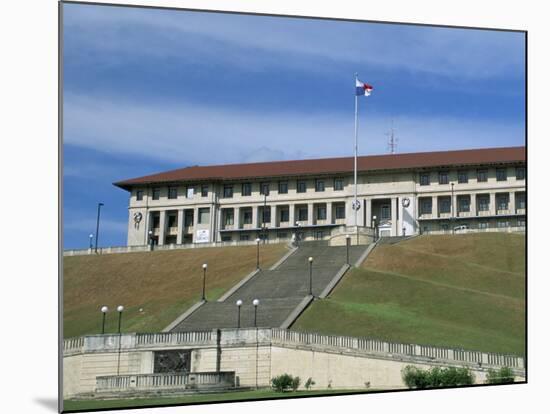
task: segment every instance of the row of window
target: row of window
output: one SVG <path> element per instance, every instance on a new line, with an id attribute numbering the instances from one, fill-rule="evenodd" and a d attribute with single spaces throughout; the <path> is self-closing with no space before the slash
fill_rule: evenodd
<path id="1" fill-rule="evenodd" d="M 506 181 L 508 178 L 508 173 L 507 168 L 496 168 L 496 181 Z M 488 182 L 488 169 L 477 169 L 476 174 L 477 182 Z M 465 170 L 458 171 L 457 178 L 458 183 L 468 183 L 469 179 L 469 171 Z M 449 171 L 441 171 L 438 175 L 438 184 L 449 184 Z M 430 185 L 430 180 L 431 174 L 427 172 L 420 174 L 420 185 Z M 516 180 L 525 180 L 525 167 L 516 167 Z"/>
<path id="2" fill-rule="evenodd" d="M 470 208 L 471 200 L 469 195 L 457 196 L 458 212 L 470 212 Z M 438 213 L 451 213 L 451 197 L 438 197 Z M 509 210 L 509 194 L 496 194 L 496 202 L 497 210 Z M 478 211 L 489 211 L 490 201 L 490 197 L 487 195 L 476 196 Z M 421 198 L 420 205 L 420 214 L 432 214 L 432 198 Z M 526 200 L 524 194 L 517 194 L 516 199 L 516 209 L 526 209 Z"/>
<path id="3" fill-rule="evenodd" d="M 261 224 L 267 223 L 271 222 L 271 207 L 267 206 L 265 209 L 261 206 L 260 210 Z M 224 225 L 234 225 L 234 209 L 224 209 Z M 316 220 L 327 220 L 327 211 L 326 206 L 317 206 L 315 209 Z M 308 221 L 308 209 L 306 205 L 305 207 L 297 207 L 297 221 Z M 243 224 L 252 224 L 252 208 L 242 208 L 243 220 Z M 289 222 L 289 208 L 281 208 L 279 211 L 279 220 L 281 223 L 285 223 Z M 335 219 L 345 219 L 345 205 L 335 205 Z"/>
<path id="4" fill-rule="evenodd" d="M 278 194 L 288 194 L 288 181 L 279 181 L 277 186 Z M 241 189 L 241 196 L 250 196 L 252 193 L 252 183 L 243 183 Z M 296 189 L 297 193 L 305 193 L 307 190 L 307 181 L 303 180 L 297 180 L 296 185 Z M 223 198 L 233 198 L 234 185 L 225 185 L 223 189 Z M 325 180 L 317 179 L 315 182 L 315 192 L 325 192 Z M 270 183 L 264 182 L 260 184 L 260 195 L 270 195 Z M 333 182 L 333 187 L 334 191 L 342 191 L 344 186 L 343 183 L 343 179 L 337 178 Z"/>

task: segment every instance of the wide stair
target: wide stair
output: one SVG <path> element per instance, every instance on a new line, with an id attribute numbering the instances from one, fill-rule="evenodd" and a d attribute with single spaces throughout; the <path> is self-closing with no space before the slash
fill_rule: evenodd
<path id="1" fill-rule="evenodd" d="M 219 328 L 233 328 L 237 326 L 238 313 L 236 303 L 238 299 L 243 301 L 241 308 L 240 327 L 254 327 L 254 307 L 251 302 L 255 299 L 260 299 L 260 304 L 257 309 L 257 326 L 266 327 L 280 327 L 293 311 L 309 294 L 309 265 L 308 258 L 313 256 L 312 277 L 312 289 L 314 296 L 319 296 L 325 288 L 346 262 L 346 246 L 330 247 L 325 243 L 313 242 L 302 242 L 299 248 L 275 270 L 263 270 L 246 283 L 223 302 L 207 302 L 174 328 L 172 332 Z M 354 264 L 365 250 L 367 246 L 350 246 L 350 264 Z"/>

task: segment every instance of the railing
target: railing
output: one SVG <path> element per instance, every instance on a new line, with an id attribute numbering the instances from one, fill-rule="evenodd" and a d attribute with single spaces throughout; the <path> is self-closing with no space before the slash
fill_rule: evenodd
<path id="1" fill-rule="evenodd" d="M 197 344 L 210 343 L 212 340 L 212 330 L 207 331 L 198 331 L 184 332 L 166 333 L 136 334 L 136 347 L 146 347 L 154 345 L 167 345 L 190 344 Z"/>
<path id="2" fill-rule="evenodd" d="M 96 390 L 99 392 L 140 390 L 138 391 L 151 390 L 159 390 L 201 388 L 229 388 L 234 386 L 235 382 L 235 371 L 228 371 L 226 372 L 200 372 L 180 374 L 149 374 L 129 375 L 107 376 L 98 376 L 96 379 Z"/>
<path id="3" fill-rule="evenodd" d="M 65 355 L 70 354 L 81 352 L 84 346 L 85 336 L 80 336 L 82 337 L 69 338 L 64 340 L 63 347 L 63 351 Z"/>
<path id="4" fill-rule="evenodd" d="M 505 366 L 518 369 L 525 369 L 524 358 L 511 355 L 488 353 L 458 349 L 446 348 L 431 346 L 388 342 L 375 339 L 325 335 L 284 330 L 280 329 L 272 329 L 272 342 L 282 344 L 292 344 L 325 347 L 331 347 L 362 352 L 384 354 L 396 354 L 405 356 L 426 358 L 433 360 L 440 360 L 490 366 Z"/>

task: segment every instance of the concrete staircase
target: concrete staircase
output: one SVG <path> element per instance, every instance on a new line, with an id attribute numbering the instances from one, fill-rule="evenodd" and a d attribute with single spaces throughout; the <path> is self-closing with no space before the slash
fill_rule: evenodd
<path id="1" fill-rule="evenodd" d="M 302 301 L 309 296 L 309 267 L 308 258 L 313 256 L 312 288 L 314 296 L 319 296 L 346 262 L 346 246 L 329 247 L 327 243 L 313 242 L 302 242 L 296 251 L 274 270 L 262 270 L 222 302 L 207 302 L 172 329 L 172 332 L 219 328 L 233 328 L 237 326 L 238 311 L 235 303 L 240 298 L 243 302 L 241 309 L 241 327 L 254 327 L 254 307 L 251 302 L 255 299 L 260 299 L 260 304 L 257 310 L 257 326 L 266 327 L 280 327 Z M 365 250 L 367 246 L 350 246 L 350 263 L 354 264 Z"/>

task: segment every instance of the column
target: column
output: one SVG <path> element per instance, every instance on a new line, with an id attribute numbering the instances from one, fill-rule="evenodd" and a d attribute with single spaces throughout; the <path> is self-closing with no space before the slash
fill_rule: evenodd
<path id="1" fill-rule="evenodd" d="M 159 230 L 159 234 L 158 245 L 164 245 L 165 240 L 166 220 L 166 210 L 161 210 L 160 213 Z"/>
<path id="2" fill-rule="evenodd" d="M 311 226 L 314 222 L 314 204 L 312 203 L 310 203 L 306 206 L 308 206 L 308 219 L 307 224 Z"/>
<path id="3" fill-rule="evenodd" d="M 295 217 L 295 204 L 289 204 L 288 209 L 289 207 L 289 226 L 295 226 L 296 222 Z"/>
<path id="4" fill-rule="evenodd" d="M 476 205 L 476 194 L 470 194 L 470 216 L 477 216 Z"/>
<path id="5" fill-rule="evenodd" d="M 193 210 L 193 227 L 195 231 L 195 235 L 196 234 L 197 224 L 198 226 L 199 220 L 199 211 L 198 207 L 195 207 Z"/>
<path id="6" fill-rule="evenodd" d="M 278 206 L 272 205 L 270 209 L 270 227 L 273 228 L 277 227 L 277 207 Z"/>
<path id="7" fill-rule="evenodd" d="M 458 217 L 457 202 L 457 195 L 455 194 L 451 196 L 451 218 L 455 218 Z"/>
<path id="8" fill-rule="evenodd" d="M 438 197 L 436 196 L 432 196 L 432 218 L 434 218 L 438 217 Z"/>
<path id="9" fill-rule="evenodd" d="M 490 198 L 490 205 L 489 207 L 490 215 L 496 215 L 496 195 L 493 191 L 489 194 Z"/>
<path id="10" fill-rule="evenodd" d="M 367 200 L 366 198 L 366 221 L 365 226 L 368 227 L 372 227 L 372 199 L 368 198 Z"/>
<path id="11" fill-rule="evenodd" d="M 516 214 L 515 194 L 515 192 L 513 191 L 509 193 L 509 210 L 510 210 L 512 214 Z"/>
<path id="12" fill-rule="evenodd" d="M 398 229 L 397 208 L 397 204 L 398 198 L 392 196 L 391 201 L 391 212 L 392 232 L 392 236 L 398 236 L 399 234 Z"/>
<path id="13" fill-rule="evenodd" d="M 240 207 L 235 207 L 234 210 L 234 229 L 239 229 L 241 228 L 240 221 L 241 221 L 240 214 Z"/>
<path id="14" fill-rule="evenodd" d="M 260 227 L 259 218 L 258 220 L 259 214 L 259 207 L 257 206 L 252 206 L 252 227 L 256 229 Z"/>
<path id="15" fill-rule="evenodd" d="M 326 204 L 326 210 L 327 224 L 333 224 L 334 221 L 333 216 L 332 202 L 328 201 Z"/>
<path id="16" fill-rule="evenodd" d="M 217 210 L 216 215 L 216 220 L 214 230 L 216 233 L 220 230 L 222 230 L 224 226 L 222 222 L 222 209 L 220 206 Z"/>
<path id="17" fill-rule="evenodd" d="M 177 234 L 177 239 L 176 243 L 178 244 L 182 244 L 183 234 L 184 216 L 184 212 L 183 208 L 178 210 L 177 227 L 178 227 Z"/>

